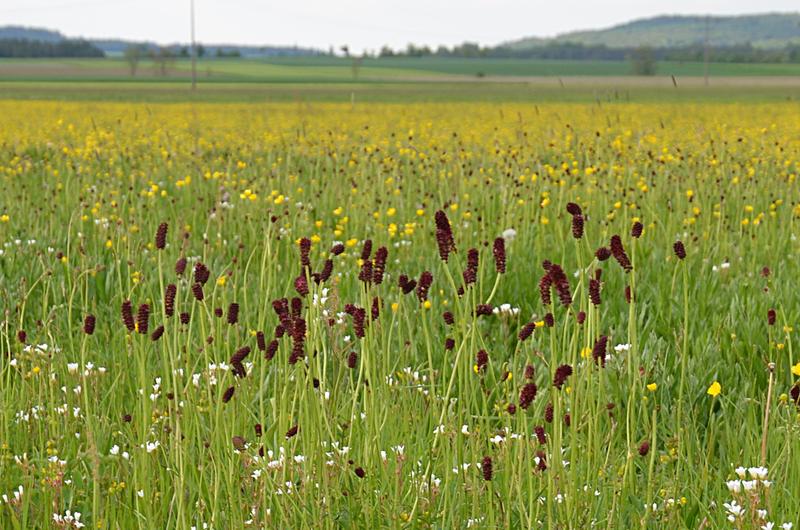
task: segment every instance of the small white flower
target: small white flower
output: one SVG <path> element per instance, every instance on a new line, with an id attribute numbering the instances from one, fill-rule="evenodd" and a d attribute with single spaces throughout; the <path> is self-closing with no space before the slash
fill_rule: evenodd
<path id="1" fill-rule="evenodd" d="M 466 424 L 463 424 L 461 428 L 461 433 L 465 435 L 469 435 L 470 433 Z"/>
<path id="2" fill-rule="evenodd" d="M 735 469 L 735 473 L 742 479 L 746 478 L 746 473 L 747 469 L 742 466 L 740 466 Z"/>
<path id="3" fill-rule="evenodd" d="M 79 364 L 77 363 L 69 363 L 67 364 L 68 372 L 71 374 L 76 374 L 78 370 Z"/>
<path id="4" fill-rule="evenodd" d="M 766 479 L 768 471 L 766 467 L 751 467 L 747 469 L 750 474 L 751 478 L 763 480 Z"/>
<path id="5" fill-rule="evenodd" d="M 508 228 L 502 232 L 502 238 L 508 242 L 510 242 L 516 237 L 517 233 L 513 228 Z"/>
<path id="6" fill-rule="evenodd" d="M 726 484 L 729 490 L 733 493 L 739 493 L 741 490 L 741 482 L 738 480 L 731 480 L 726 482 Z"/>
<path id="7" fill-rule="evenodd" d="M 120 450 L 119 446 L 118 445 L 114 445 L 110 450 L 110 454 L 115 456 L 119 454 Z"/>

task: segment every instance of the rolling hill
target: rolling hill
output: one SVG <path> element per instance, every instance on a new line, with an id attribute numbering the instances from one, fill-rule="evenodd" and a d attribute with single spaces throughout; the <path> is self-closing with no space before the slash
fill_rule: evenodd
<path id="1" fill-rule="evenodd" d="M 756 15 L 728 16 L 662 16 L 632 21 L 605 29 L 569 32 L 549 39 L 533 37 L 512 41 L 506 44 L 509 48 L 521 50 L 553 44 L 576 43 L 587 45 L 602 45 L 612 48 L 628 48 L 646 45 L 653 47 L 666 48 L 691 46 L 703 43 L 708 28 L 709 43 L 713 46 L 733 46 L 749 44 L 755 47 L 766 48 L 782 48 L 790 44 L 800 44 L 800 13 L 771 13 Z"/>

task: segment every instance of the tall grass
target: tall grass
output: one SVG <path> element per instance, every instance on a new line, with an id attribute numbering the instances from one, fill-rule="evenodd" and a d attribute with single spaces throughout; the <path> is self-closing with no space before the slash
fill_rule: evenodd
<path id="1" fill-rule="evenodd" d="M 0 289 L 3 314 L 0 364 L 0 528 L 202 528 L 537 527 L 758 528 L 769 522 L 798 524 L 798 360 L 792 350 L 797 301 L 798 111 L 793 105 L 427 105 L 177 105 L 4 102 L 0 111 L 13 117 L 0 133 Z"/>

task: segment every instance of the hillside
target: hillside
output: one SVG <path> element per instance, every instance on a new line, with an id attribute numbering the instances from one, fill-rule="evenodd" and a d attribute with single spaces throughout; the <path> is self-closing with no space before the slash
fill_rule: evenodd
<path id="1" fill-rule="evenodd" d="M 19 26 L 0 26 L 0 40 L 10 39 L 21 40 L 28 40 L 46 42 L 57 42 L 67 39 L 64 35 L 58 32 L 42 28 L 34 28 Z"/>
<path id="2" fill-rule="evenodd" d="M 216 55 L 217 50 L 229 54 L 236 51 L 241 57 L 265 57 L 319 55 L 322 51 L 314 49 L 291 46 L 278 46 L 268 45 L 258 46 L 231 44 L 212 44 L 202 43 L 204 53 L 210 56 Z M 19 40 L 49 43 L 58 43 L 73 40 L 59 32 L 42 28 L 32 28 L 20 26 L 0 26 L 0 40 Z M 107 56 L 121 56 L 127 48 L 134 45 L 149 50 L 157 50 L 161 45 L 151 41 L 141 42 L 118 39 L 84 39 L 98 48 Z M 189 46 L 185 42 L 166 45 L 176 55 Z"/>
<path id="3" fill-rule="evenodd" d="M 664 48 L 690 46 L 704 43 L 707 22 L 709 41 L 712 46 L 731 46 L 747 44 L 763 48 L 782 48 L 787 45 L 800 43 L 800 13 L 771 13 L 769 14 L 733 16 L 663 16 L 633 21 L 605 29 L 570 32 L 548 39 L 533 37 L 510 42 L 506 45 L 514 49 L 524 49 L 559 43 L 578 43 L 586 45 L 604 45 L 611 48 L 627 48 L 645 45 Z"/>

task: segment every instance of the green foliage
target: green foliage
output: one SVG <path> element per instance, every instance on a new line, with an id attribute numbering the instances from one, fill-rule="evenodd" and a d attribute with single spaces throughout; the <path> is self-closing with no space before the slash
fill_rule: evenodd
<path id="1" fill-rule="evenodd" d="M 651 76 L 656 74 L 656 61 L 652 49 L 648 47 L 640 47 L 632 52 L 630 60 L 633 74 L 641 76 Z"/>

